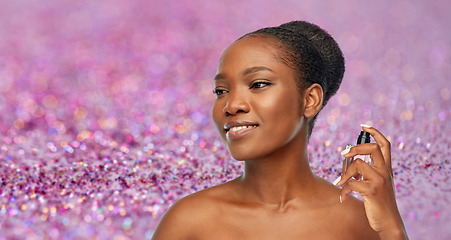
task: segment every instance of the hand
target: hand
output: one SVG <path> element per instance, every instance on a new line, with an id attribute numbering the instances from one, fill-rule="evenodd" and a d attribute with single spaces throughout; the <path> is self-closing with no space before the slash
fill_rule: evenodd
<path id="1" fill-rule="evenodd" d="M 352 191 L 359 192 L 363 198 L 366 215 L 369 221 L 370 226 L 381 236 L 381 239 L 407 239 L 403 223 L 397 207 L 393 184 L 390 142 L 377 130 L 371 127 L 363 127 L 363 130 L 371 134 L 377 143 L 371 143 L 363 144 L 352 147 L 348 153 L 343 155 L 349 159 L 357 155 L 369 155 L 373 161 L 373 166 L 371 166 L 360 159 L 355 160 L 341 177 L 341 179 L 336 185 L 344 185 L 341 191 L 340 201 L 345 201 L 347 197 Z M 364 179 L 358 182 L 357 180 L 360 176 Z"/>

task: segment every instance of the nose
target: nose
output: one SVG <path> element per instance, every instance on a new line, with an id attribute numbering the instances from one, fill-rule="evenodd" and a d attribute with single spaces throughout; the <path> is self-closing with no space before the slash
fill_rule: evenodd
<path id="1" fill-rule="evenodd" d="M 228 99 L 227 103 L 224 108 L 223 111 L 226 115 L 232 115 L 232 116 L 237 114 L 240 112 L 246 113 L 249 112 L 250 108 L 249 102 L 246 97 L 244 93 L 240 93 L 239 91 L 230 91 L 228 95 Z"/>

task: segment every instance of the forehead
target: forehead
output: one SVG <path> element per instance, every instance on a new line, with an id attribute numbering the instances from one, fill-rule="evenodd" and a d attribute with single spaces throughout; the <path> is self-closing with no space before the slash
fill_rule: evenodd
<path id="1" fill-rule="evenodd" d="M 254 66 L 264 66 L 272 68 L 281 68 L 285 67 L 289 69 L 280 59 L 279 50 L 275 47 L 276 43 L 274 39 L 252 36 L 247 36 L 235 42 L 226 49 L 220 59 L 218 66 L 218 73 L 222 73 L 223 71 L 240 70 Z"/>

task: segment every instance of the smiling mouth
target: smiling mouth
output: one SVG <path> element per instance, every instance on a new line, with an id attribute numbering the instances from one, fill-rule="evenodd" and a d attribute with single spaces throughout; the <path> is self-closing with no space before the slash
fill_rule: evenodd
<path id="1" fill-rule="evenodd" d="M 230 127 L 229 129 L 225 129 L 226 133 L 226 137 L 231 140 L 236 140 L 241 138 L 251 132 L 259 126 L 258 124 L 253 124 L 255 125 L 242 125 Z"/>
<path id="2" fill-rule="evenodd" d="M 256 125 L 240 126 L 235 126 L 228 129 L 225 129 L 226 132 L 234 132 L 239 131 L 245 129 L 250 129 L 258 127 L 257 123 Z"/>

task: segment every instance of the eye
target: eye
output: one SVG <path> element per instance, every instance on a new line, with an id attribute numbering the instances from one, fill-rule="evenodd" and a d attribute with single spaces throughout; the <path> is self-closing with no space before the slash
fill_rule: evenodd
<path id="1" fill-rule="evenodd" d="M 212 93 L 218 96 L 223 94 L 227 92 L 226 90 L 220 89 L 215 89 L 211 92 L 214 92 Z"/>
<path id="2" fill-rule="evenodd" d="M 250 88 L 252 89 L 253 88 L 262 88 L 266 86 L 271 85 L 271 83 L 264 81 L 258 81 L 253 83 L 252 84 Z"/>

